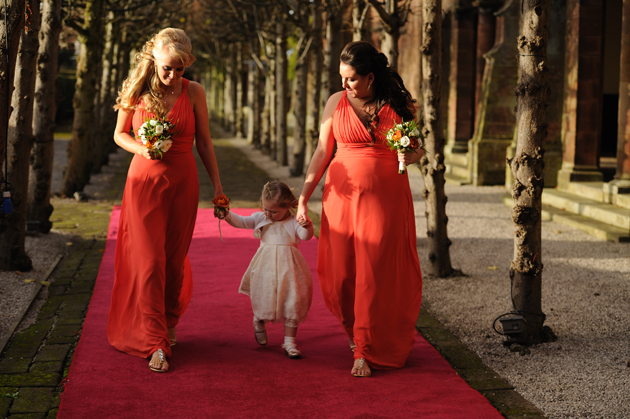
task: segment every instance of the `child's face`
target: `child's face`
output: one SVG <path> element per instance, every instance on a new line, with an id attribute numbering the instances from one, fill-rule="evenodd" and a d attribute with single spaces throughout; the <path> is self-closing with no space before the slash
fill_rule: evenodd
<path id="1" fill-rule="evenodd" d="M 267 218 L 268 219 L 274 221 L 281 221 L 286 219 L 289 215 L 289 209 L 280 207 L 275 200 L 268 200 L 264 198 L 262 200 L 262 209 Z"/>

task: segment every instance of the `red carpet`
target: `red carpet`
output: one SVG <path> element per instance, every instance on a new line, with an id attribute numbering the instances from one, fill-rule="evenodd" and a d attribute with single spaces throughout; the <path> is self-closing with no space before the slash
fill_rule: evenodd
<path id="1" fill-rule="evenodd" d="M 165 374 L 150 372 L 148 361 L 119 352 L 108 344 L 105 331 L 113 276 L 114 254 L 119 207 L 112 214 L 106 249 L 87 317 L 62 398 L 58 418 L 383 418 L 448 418 L 485 419 L 502 417 L 478 392 L 470 388 L 420 335 L 405 368 L 391 371 L 376 371 L 371 379 L 351 377 L 352 355 L 341 327 L 325 307 L 318 284 L 314 284 L 313 305 L 306 323 L 299 328 L 297 343 L 303 354 L 302 360 L 289 360 L 280 347 L 283 340 L 282 324 L 268 326 L 269 344 L 263 348 L 254 341 L 251 307 L 248 297 L 237 292 L 241 277 L 259 244 L 250 230 L 237 230 L 222 222 L 224 244 L 219 241 L 217 223 L 209 209 L 200 210 L 189 256 L 194 272 L 195 287 L 192 300 L 178 327 L 178 344 L 173 350 L 169 372 Z M 317 240 L 301 243 L 300 247 L 315 276 Z M 252 210 L 237 210 L 238 214 L 250 214 Z"/>

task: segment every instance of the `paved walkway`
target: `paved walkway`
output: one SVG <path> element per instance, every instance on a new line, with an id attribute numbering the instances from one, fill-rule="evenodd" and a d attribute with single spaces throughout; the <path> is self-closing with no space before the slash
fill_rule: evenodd
<path id="1" fill-rule="evenodd" d="M 65 199 L 55 199 L 54 228 L 75 232 L 73 252 L 61 261 L 52 275 L 54 281 L 48 289 L 48 295 L 33 325 L 14 336 L 0 356 L 0 417 L 28 419 L 51 418 L 56 417 L 60 394 L 63 390 L 63 381 L 71 364 L 74 349 L 77 344 L 102 256 L 110 211 L 113 205 L 120 202 L 126 170 L 124 163 L 99 193 L 98 199 L 81 202 Z M 440 352 L 474 389 L 480 391 L 507 418 L 540 418 L 544 417 L 537 409 L 512 389 L 511 385 L 482 363 L 480 359 L 435 319 L 423 309 L 417 325 L 419 330 Z M 220 162 L 222 182 L 225 190 L 229 191 L 234 207 L 256 207 L 262 185 L 270 178 L 283 179 L 299 191 L 302 180 L 288 177 L 288 168 L 279 166 L 245 144 L 243 140 L 221 139 L 222 134 L 215 132 L 216 152 Z M 211 207 L 212 189 L 208 177 L 203 174 L 200 178 L 201 195 L 200 207 Z"/>

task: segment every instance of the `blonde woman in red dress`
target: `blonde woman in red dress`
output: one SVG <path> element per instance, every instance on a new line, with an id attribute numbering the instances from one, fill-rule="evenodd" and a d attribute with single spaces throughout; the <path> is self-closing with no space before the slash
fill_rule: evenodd
<path id="1" fill-rule="evenodd" d="M 307 204 L 316 186 L 326 170 L 317 267 L 320 285 L 327 306 L 342 324 L 354 353 L 354 361 L 351 374 L 357 377 L 371 376 L 371 368 L 382 369 L 400 368 L 404 365 L 415 341 L 415 323 L 420 311 L 422 291 L 422 279 L 416 248 L 415 220 L 412 197 L 407 174 L 398 174 L 399 161 L 409 164 L 418 162 L 423 151 L 397 154 L 387 147 L 385 135 L 394 124 L 415 119 L 415 103 L 399 75 L 387 65 L 387 58 L 367 42 L 354 42 L 347 45 L 342 52 L 340 69 L 344 90 L 332 95 L 327 102 L 321 122 L 319 142 L 310 164 L 300 198 L 297 219 L 307 218 Z M 334 145 L 338 150 L 333 158 Z"/>
<path id="2" fill-rule="evenodd" d="M 114 137 L 117 145 L 134 154 L 128 173 L 121 210 L 116 248 L 114 284 L 107 328 L 108 342 L 121 351 L 144 358 L 151 357 L 149 366 L 152 371 L 165 372 L 170 368 L 166 358 L 171 356 L 171 346 L 176 344 L 175 328 L 189 303 L 192 291 L 192 276 L 187 254 L 191 242 L 197 211 L 199 194 L 198 175 L 192 148 L 194 143 L 213 184 L 216 197 L 223 193 L 212 142 L 210 137 L 205 92 L 200 84 L 182 78 L 185 68 L 196 60 L 191 51 L 191 42 L 183 30 L 168 28 L 161 31 L 145 44 L 142 52 L 136 55 L 137 65 L 123 85 L 117 100 L 118 117 Z M 161 157 L 149 149 L 140 141 L 144 136 L 142 125 L 147 118 L 164 117 L 172 124 L 172 145 Z M 129 134 L 133 128 L 134 137 Z"/>

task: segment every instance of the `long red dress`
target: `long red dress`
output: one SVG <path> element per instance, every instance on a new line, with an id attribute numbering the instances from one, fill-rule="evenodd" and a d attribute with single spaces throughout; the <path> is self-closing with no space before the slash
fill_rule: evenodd
<path id="1" fill-rule="evenodd" d="M 380 124 L 375 130 L 376 142 L 371 146 L 372 139 L 344 94 L 334 112 L 332 124 L 337 151 L 328 168 L 324 188 L 317 271 L 324 299 L 329 310 L 339 319 L 347 334 L 356 344 L 354 359 L 365 358 L 370 366 L 383 369 L 403 367 L 415 341 L 415 325 L 420 309 L 422 293 L 422 279 L 416 248 L 415 220 L 412 197 L 407 174 L 399 175 L 397 155 L 386 146 L 384 135 L 400 117 L 386 104 L 379 113 Z"/>
<path id="2" fill-rule="evenodd" d="M 190 300 L 192 292 L 192 276 L 187 254 L 191 241 L 197 212 L 199 191 L 198 178 L 195 159 L 192 150 L 195 133 L 195 123 L 194 114 L 187 94 L 188 80 L 183 79 L 183 90 L 167 117 L 174 125 L 173 145 L 163 156 L 163 160 L 150 160 L 135 154 L 129 169 L 123 199 L 118 230 L 115 260 L 115 277 L 107 327 L 108 340 L 115 348 L 132 355 L 147 357 L 158 349 L 163 349 L 166 355 L 170 357 L 171 351 L 167 328 L 176 326 Z M 146 112 L 139 106 L 133 117 L 133 129 L 136 134 L 146 118 L 153 115 Z"/>

